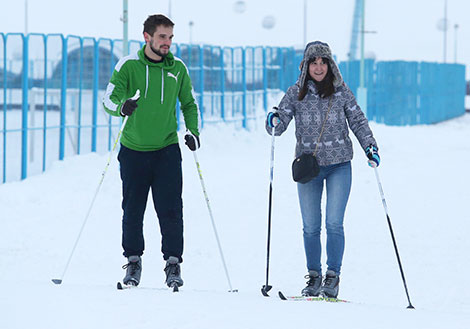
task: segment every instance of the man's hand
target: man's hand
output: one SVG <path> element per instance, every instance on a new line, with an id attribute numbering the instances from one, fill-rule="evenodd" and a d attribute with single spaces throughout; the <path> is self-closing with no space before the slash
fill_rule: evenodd
<path id="1" fill-rule="evenodd" d="M 198 136 L 194 135 L 188 130 L 185 135 L 184 138 L 185 139 L 185 143 L 191 151 L 195 151 L 200 148 L 200 141 Z"/>
<path id="2" fill-rule="evenodd" d="M 138 106 L 137 101 L 139 100 L 140 96 L 140 90 L 137 90 L 134 96 L 133 97 L 126 100 L 121 109 L 121 115 L 124 116 L 130 116 L 135 111 Z"/>
<path id="3" fill-rule="evenodd" d="M 132 115 L 132 114 L 138 106 L 137 103 L 137 101 L 132 99 L 127 99 L 121 109 L 121 115 L 124 116 L 128 116 Z"/>

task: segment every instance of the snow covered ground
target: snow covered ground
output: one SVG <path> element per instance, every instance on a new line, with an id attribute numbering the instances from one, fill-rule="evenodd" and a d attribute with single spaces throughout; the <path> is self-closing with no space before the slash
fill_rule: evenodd
<path id="1" fill-rule="evenodd" d="M 172 293 L 165 287 L 159 229 L 153 207 L 149 201 L 145 219 L 146 251 L 144 255 L 141 289 L 117 291 L 115 285 L 123 276 L 122 266 L 125 262 L 120 245 L 121 227 L 121 186 L 117 161 L 114 156 L 62 285 L 54 285 L 50 279 L 60 277 L 86 214 L 107 160 L 107 155 L 90 154 L 68 158 L 62 162 L 57 162 L 44 174 L 31 177 L 24 181 L 0 185 L 0 277 L 3 283 L 0 299 L 1 327 L 5 329 L 28 328 L 100 328 L 237 328 L 300 328 L 307 327 L 362 328 L 470 328 L 470 238 L 470 216 L 467 208 L 470 203 L 470 114 L 434 126 L 392 127 L 370 123 L 379 143 L 382 164 L 379 170 L 414 310 L 406 310 L 408 305 L 373 170 L 367 166 L 365 156 L 356 143 L 353 164 L 353 187 L 345 218 L 346 245 L 339 297 L 355 302 L 347 305 L 316 302 L 283 302 L 276 297 L 277 289 L 289 294 L 298 294 L 304 285 L 305 266 L 300 215 L 295 185 L 290 176 L 290 167 L 294 149 L 293 124 L 284 135 L 276 139 L 270 277 L 273 288 L 270 299 L 263 297 L 259 291 L 265 280 L 270 143 L 261 121 L 250 131 L 239 131 L 227 126 L 206 127 L 202 133 L 202 146 L 198 156 L 233 287 L 239 293 L 230 293 L 192 155 L 183 144 L 185 243 L 185 251 L 182 272 L 185 283 L 180 293 Z"/>

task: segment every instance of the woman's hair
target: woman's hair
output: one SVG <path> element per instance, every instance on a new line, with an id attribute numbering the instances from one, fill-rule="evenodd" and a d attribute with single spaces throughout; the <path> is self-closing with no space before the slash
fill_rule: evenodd
<path id="1" fill-rule="evenodd" d="M 307 72 L 304 83 L 303 82 L 302 87 L 299 91 L 298 96 L 299 101 L 303 100 L 307 93 L 308 89 L 308 85 L 307 80 L 313 80 L 320 96 L 320 97 L 324 98 L 328 97 L 334 93 L 335 89 L 333 82 L 334 80 L 334 76 L 331 68 L 330 63 L 328 58 L 322 57 L 323 63 L 327 64 L 328 68 L 327 74 L 323 80 L 319 82 L 312 78 L 308 72 L 308 66 L 316 59 L 314 58 L 309 60 L 305 65 L 307 65 Z"/>

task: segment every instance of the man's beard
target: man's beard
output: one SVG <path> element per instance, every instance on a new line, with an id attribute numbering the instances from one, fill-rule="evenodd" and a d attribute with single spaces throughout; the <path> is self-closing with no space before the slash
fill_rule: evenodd
<path id="1" fill-rule="evenodd" d="M 157 55 L 163 58 L 164 58 L 168 55 L 168 51 L 166 54 L 161 53 L 160 51 L 156 49 L 150 44 L 150 47 L 153 52 Z"/>

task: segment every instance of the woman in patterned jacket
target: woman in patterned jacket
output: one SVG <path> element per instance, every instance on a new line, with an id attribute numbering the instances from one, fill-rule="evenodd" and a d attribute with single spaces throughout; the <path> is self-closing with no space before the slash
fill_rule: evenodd
<path id="1" fill-rule="evenodd" d="M 339 290 L 339 278 L 344 250 L 344 237 L 343 222 L 346 205 L 349 197 L 351 185 L 351 160 L 353 156 L 352 142 L 349 136 L 349 127 L 366 153 L 370 167 L 378 166 L 380 161 L 377 144 L 364 114 L 358 105 L 352 92 L 344 82 L 337 65 L 334 60 L 328 44 L 318 41 L 307 44 L 300 67 L 301 71 L 298 81 L 287 90 L 276 111 L 269 113 L 266 122 L 266 130 L 271 134 L 273 127 L 276 136 L 281 135 L 287 128 L 291 120 L 295 118 L 296 134 L 296 158 L 304 153 L 315 153 L 320 169 L 319 174 L 306 183 L 297 183 L 298 193 L 303 225 L 303 235 L 308 273 L 305 277 L 308 281 L 301 293 L 306 296 L 323 296 L 336 298 Z M 324 277 L 322 276 L 321 253 L 321 196 L 326 182 L 326 214 L 325 218 L 327 237 L 326 247 L 327 259 L 327 270 Z"/>

